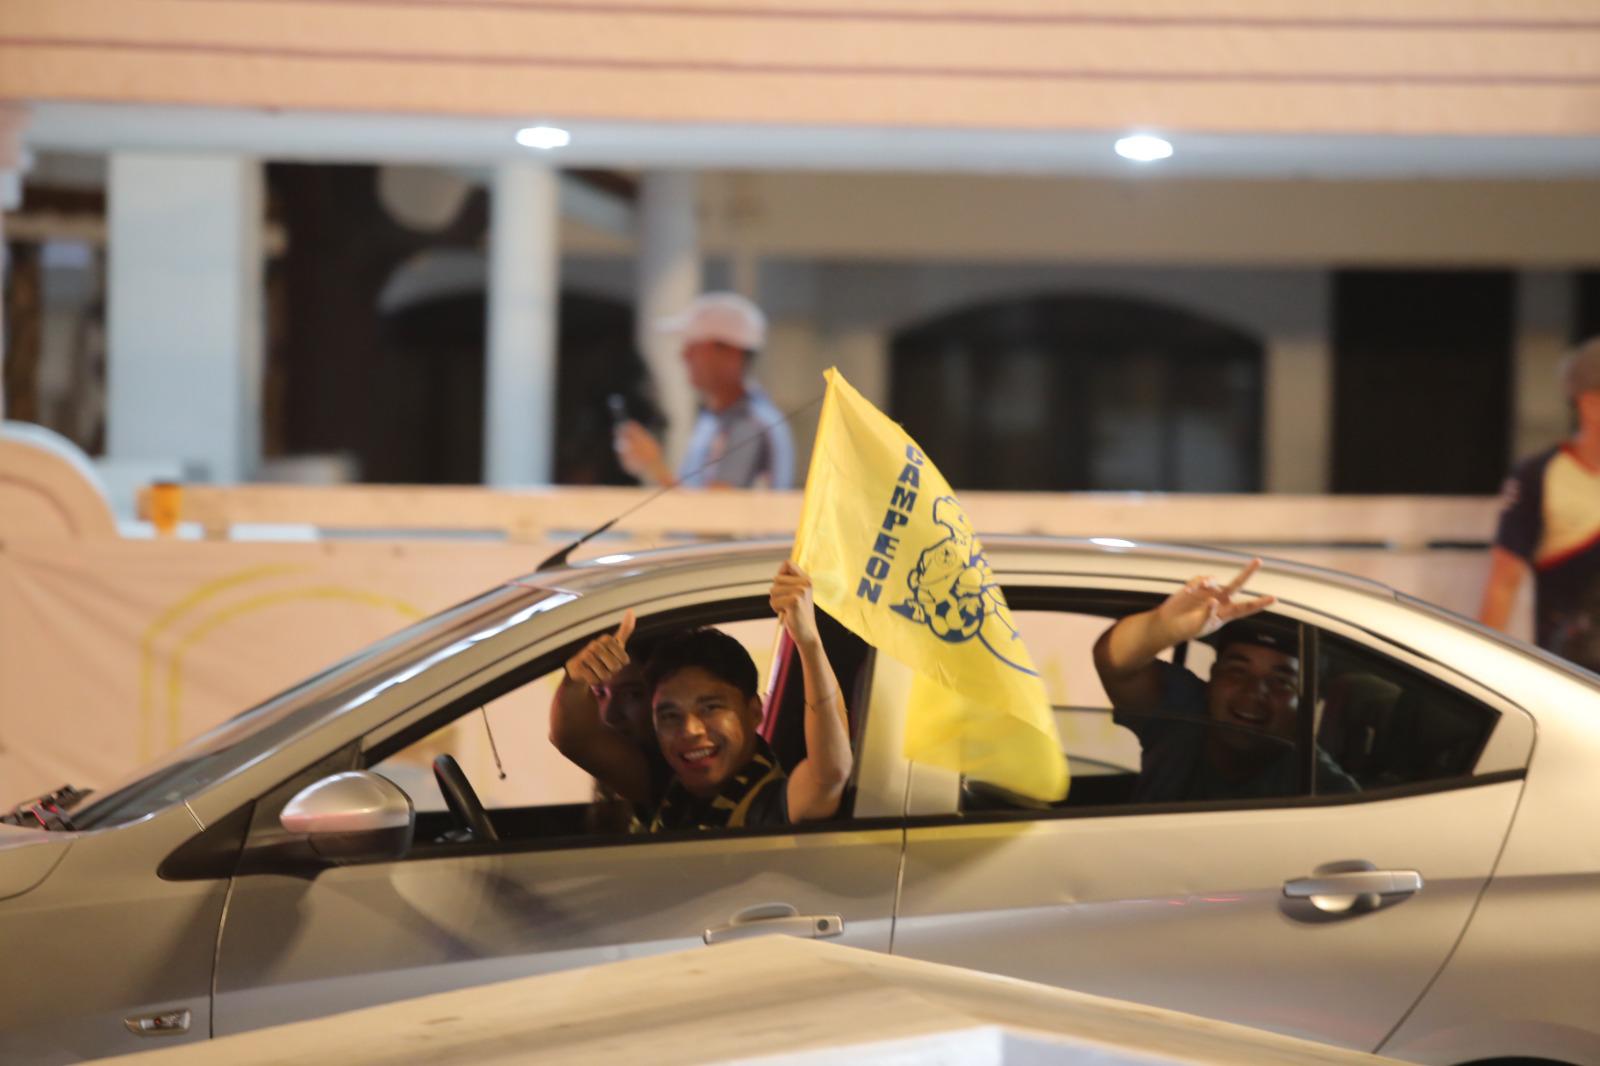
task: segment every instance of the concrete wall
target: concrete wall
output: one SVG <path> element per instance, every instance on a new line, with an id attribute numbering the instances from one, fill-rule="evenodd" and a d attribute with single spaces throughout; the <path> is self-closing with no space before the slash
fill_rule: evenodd
<path id="1" fill-rule="evenodd" d="M 950 260 L 1308 267 L 1382 265 L 1567 267 L 1600 262 L 1600 183 L 1590 180 L 1233 180 L 1182 178 L 1156 169 L 1112 179 L 1061 175 L 820 173 L 792 171 L 712 174 L 702 178 L 703 241 L 708 251 L 719 255 L 741 247 L 766 257 L 883 260 Z M 573 233 L 572 251 L 622 251 L 628 243 L 611 235 Z"/>
<path id="2" fill-rule="evenodd" d="M 1583 4 L 1566 0 L 1499 0 L 1469 4 L 1397 0 L 1325 10 L 1274 0 L 1193 0 L 1133 6 L 1116 0 L 996 5 L 879 3 L 864 9 L 827 0 L 697 5 L 647 0 L 626 7 L 418 1 L 397 5 L 302 5 L 288 19 L 276 4 L 198 4 L 181 0 L 100 0 L 75 4 L 10 3 L 0 51 L 0 96 L 19 99 L 134 100 L 235 107 L 559 117 L 648 122 L 825 123 L 844 126 L 1019 130 L 1118 129 L 1158 121 L 1167 129 L 1214 131 L 1591 135 L 1600 130 L 1600 65 Z"/>

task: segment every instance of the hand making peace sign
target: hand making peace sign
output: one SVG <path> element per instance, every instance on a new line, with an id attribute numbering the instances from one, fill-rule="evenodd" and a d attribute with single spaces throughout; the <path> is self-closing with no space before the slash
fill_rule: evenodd
<path id="1" fill-rule="evenodd" d="M 1210 576 L 1194 577 L 1181 589 L 1169 596 L 1156 610 L 1156 618 L 1165 643 L 1171 645 L 1213 633 L 1226 623 L 1258 613 L 1277 601 L 1271 595 L 1247 599 L 1234 599 L 1241 589 L 1260 567 L 1261 559 L 1252 559 L 1227 585 L 1220 585 Z"/>

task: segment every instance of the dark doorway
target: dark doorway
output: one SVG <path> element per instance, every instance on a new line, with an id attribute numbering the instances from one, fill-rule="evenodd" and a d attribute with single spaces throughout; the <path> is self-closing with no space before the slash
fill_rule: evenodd
<path id="1" fill-rule="evenodd" d="M 1573 319 L 1573 334 L 1570 339 L 1575 344 L 1600 336 L 1600 270 L 1588 270 L 1577 273 L 1575 281 L 1576 287 L 1576 307 Z"/>
<path id="2" fill-rule="evenodd" d="M 1515 278 L 1507 271 L 1414 272 L 1382 271 L 1341 271 L 1334 276 L 1334 380 L 1332 489 L 1337 493 L 1492 494 L 1497 490 L 1509 462 Z"/>
<path id="3" fill-rule="evenodd" d="M 439 229 L 420 233 L 395 220 L 380 201 L 376 166 L 273 164 L 267 168 L 273 216 L 287 236 L 287 248 L 269 276 L 269 342 L 266 437 L 271 455 L 329 453 L 351 457 L 362 481 L 393 483 L 478 483 L 483 469 L 488 200 L 480 188 L 464 198 L 455 216 Z M 555 480 L 559 483 L 632 483 L 616 463 L 607 396 L 621 393 L 631 415 L 659 429 L 644 364 L 635 347 L 632 309 L 620 300 L 563 292 L 557 312 L 557 390 L 554 425 L 539 430 L 555 434 Z"/>
<path id="4" fill-rule="evenodd" d="M 337 454 L 352 458 L 363 482 L 477 481 L 482 417 L 471 405 L 475 384 L 481 396 L 482 348 L 459 345 L 459 332 L 484 326 L 467 323 L 471 310 L 458 306 L 449 314 L 450 324 L 429 326 L 414 342 L 379 309 L 383 292 L 402 265 L 432 251 L 470 254 L 481 245 L 487 224 L 487 197 L 480 189 L 468 198 L 448 226 L 435 232 L 417 232 L 396 221 L 379 200 L 377 166 L 272 164 L 267 167 L 270 215 L 283 227 L 288 245 L 268 278 L 270 318 L 267 382 L 269 454 Z M 425 351 L 438 342 L 452 347 L 433 356 Z"/>
<path id="5" fill-rule="evenodd" d="M 393 442 L 389 461 L 412 473 L 408 480 L 466 484 L 482 480 L 487 303 L 482 290 L 427 300 L 385 317 L 386 335 L 395 359 L 395 379 L 388 388 L 412 414 L 410 431 Z M 609 395 L 622 395 L 628 413 L 659 433 L 661 420 L 651 400 L 648 373 L 634 345 L 632 308 L 615 299 L 567 292 L 560 295 L 557 315 L 554 482 L 561 484 L 635 484 L 621 468 L 614 451 Z"/>
<path id="6" fill-rule="evenodd" d="M 897 333 L 891 345 L 891 412 L 923 446 L 956 488 L 1001 490 L 1114 490 L 1247 492 L 1261 489 L 1262 386 L 1264 351 L 1259 339 L 1222 323 L 1173 306 L 1121 296 L 1075 295 L 1034 297 L 989 304 L 948 315 Z"/>

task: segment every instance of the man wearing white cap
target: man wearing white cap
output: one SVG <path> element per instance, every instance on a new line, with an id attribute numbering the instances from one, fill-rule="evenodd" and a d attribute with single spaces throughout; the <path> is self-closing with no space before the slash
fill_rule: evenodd
<path id="1" fill-rule="evenodd" d="M 1507 481 L 1480 616 L 1483 623 L 1499 628 L 1507 624 L 1519 589 L 1531 568 L 1535 578 L 1536 641 L 1540 646 L 1592 670 L 1600 671 L 1600 338 L 1594 338 L 1576 348 L 1562 364 L 1562 385 L 1573 408 L 1576 430 L 1571 438 L 1520 463 Z"/>
<path id="2" fill-rule="evenodd" d="M 703 405 L 676 478 L 666 464 L 660 443 L 640 424 L 630 420 L 618 426 L 614 445 L 624 470 L 648 484 L 700 487 L 763 487 L 783 489 L 793 488 L 793 444 L 783 416 L 759 387 L 747 378 L 749 365 L 766 340 L 766 317 L 751 301 L 733 292 L 712 292 L 697 297 L 685 310 L 658 323 L 659 329 L 682 337 L 682 352 L 691 383 Z"/>

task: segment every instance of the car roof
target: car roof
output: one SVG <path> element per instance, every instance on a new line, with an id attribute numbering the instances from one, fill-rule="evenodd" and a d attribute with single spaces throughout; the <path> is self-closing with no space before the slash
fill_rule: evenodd
<path id="1" fill-rule="evenodd" d="M 1120 579 L 1149 578 L 1180 581 L 1199 572 L 1230 573 L 1254 558 L 1262 559 L 1261 576 L 1320 586 L 1338 598 L 1354 596 L 1400 608 L 1462 632 L 1468 632 L 1600 688 L 1600 677 L 1517 638 L 1435 604 L 1402 593 L 1378 581 L 1314 565 L 1227 548 L 1104 537 L 1087 538 L 984 533 L 981 538 L 986 554 L 1003 577 L 1031 573 L 1097 575 Z M 789 536 L 701 541 L 645 551 L 620 550 L 581 562 L 532 573 L 509 583 L 523 588 L 564 592 L 579 596 L 618 590 L 635 583 L 665 578 L 691 587 L 703 584 L 695 576 L 702 573 L 709 583 L 722 583 L 730 568 L 749 573 L 759 566 L 774 566 L 791 552 L 793 541 Z M 1336 614 L 1347 613 L 1352 604 L 1347 600 Z"/>
<path id="2" fill-rule="evenodd" d="M 1078 566 L 1117 557 L 1166 564 L 1180 563 L 1193 568 L 1236 569 L 1260 557 L 1263 572 L 1307 579 L 1348 590 L 1395 600 L 1396 591 L 1380 582 L 1304 563 L 1211 546 L 1139 541 L 1104 537 L 1088 538 L 1035 535 L 982 535 L 981 539 L 987 554 L 996 556 L 997 570 L 1027 570 L 1032 559 L 1062 562 L 1064 555 Z M 786 536 L 751 539 L 703 541 L 673 547 L 605 554 L 589 560 L 528 574 L 510 583 L 527 588 L 554 589 L 578 594 L 591 593 L 630 580 L 699 571 L 712 572 L 735 562 L 776 561 L 788 555 L 794 541 Z M 1124 561 L 1116 569 L 1129 569 Z"/>

